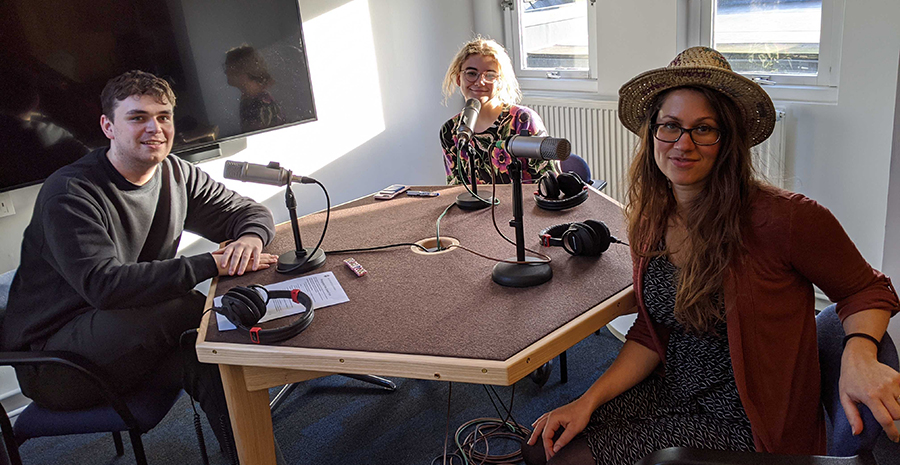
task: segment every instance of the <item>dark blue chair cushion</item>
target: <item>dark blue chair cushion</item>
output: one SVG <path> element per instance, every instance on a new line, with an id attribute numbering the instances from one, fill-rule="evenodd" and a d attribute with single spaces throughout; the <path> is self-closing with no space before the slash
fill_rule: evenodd
<path id="1" fill-rule="evenodd" d="M 831 433 L 828 448 L 828 455 L 840 457 L 852 456 L 863 450 L 871 450 L 882 431 L 882 427 L 863 403 L 858 405 L 864 424 L 862 434 L 854 436 L 840 401 L 838 385 L 841 367 L 842 341 L 845 334 L 839 318 L 835 311 L 835 305 L 830 305 L 816 317 L 818 343 L 822 382 L 822 401 L 826 411 Z M 879 361 L 897 370 L 900 364 L 895 346 L 889 335 L 885 333 L 878 352 Z"/>
<path id="2" fill-rule="evenodd" d="M 585 183 L 591 183 L 591 173 L 590 168 L 586 161 L 578 155 L 571 154 L 568 158 L 560 162 L 560 170 L 563 172 L 575 172 Z"/>
<path id="3" fill-rule="evenodd" d="M 18 416 L 13 428 L 15 437 L 21 442 L 31 438 L 77 434 L 123 431 L 128 431 L 127 426 L 111 406 L 101 406 L 89 409 L 68 411 L 55 411 L 42 408 L 32 403 Z M 178 399 L 183 391 L 179 389 L 166 391 L 147 390 L 128 395 L 123 399 L 137 421 L 141 433 L 147 432 L 160 422 Z"/>

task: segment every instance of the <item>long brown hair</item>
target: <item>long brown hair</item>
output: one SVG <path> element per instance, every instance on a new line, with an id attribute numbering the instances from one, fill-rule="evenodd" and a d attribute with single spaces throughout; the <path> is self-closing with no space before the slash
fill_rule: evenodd
<path id="1" fill-rule="evenodd" d="M 678 275 L 676 300 L 674 313 L 677 320 L 690 330 L 697 332 L 712 332 L 715 324 L 725 318 L 720 309 L 722 294 L 723 277 L 730 262 L 735 259 L 743 247 L 742 223 L 747 217 L 752 192 L 760 186 L 754 175 L 747 132 L 740 112 L 729 97 L 717 91 L 701 87 L 686 87 L 700 93 L 705 97 L 715 112 L 722 136 L 717 157 L 701 193 L 687 205 L 682 205 L 681 221 L 687 229 L 690 253 Z M 670 93 L 681 87 L 662 93 L 648 112 L 641 127 L 641 140 L 629 171 L 630 182 L 626 212 L 629 242 L 634 253 L 641 258 L 668 254 L 670 245 L 660 248 L 670 219 L 677 215 L 676 202 L 667 177 L 657 166 L 654 155 L 654 139 L 651 129 L 665 100 Z"/>

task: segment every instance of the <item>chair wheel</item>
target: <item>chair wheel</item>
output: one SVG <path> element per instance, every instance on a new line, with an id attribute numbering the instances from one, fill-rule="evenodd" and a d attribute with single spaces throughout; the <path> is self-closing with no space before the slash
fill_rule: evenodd
<path id="1" fill-rule="evenodd" d="M 546 384 L 553 370 L 553 359 L 544 364 L 529 375 L 530 379 L 534 382 L 539 386 L 542 386 Z"/>

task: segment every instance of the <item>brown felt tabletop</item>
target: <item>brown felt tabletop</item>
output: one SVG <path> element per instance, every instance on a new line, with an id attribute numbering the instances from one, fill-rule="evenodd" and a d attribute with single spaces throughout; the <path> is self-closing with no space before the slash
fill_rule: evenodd
<path id="1" fill-rule="evenodd" d="M 633 283 L 629 248 L 615 243 L 599 257 L 573 257 L 559 247 L 541 248 L 537 232 L 551 225 L 593 219 L 605 222 L 615 237 L 626 238 L 620 206 L 593 192 L 584 204 L 561 212 L 544 211 L 533 203 L 533 186 L 524 186 L 524 226 L 526 247 L 551 255 L 553 278 L 547 283 L 529 288 L 505 288 L 490 279 L 494 263 L 459 248 L 443 254 L 417 255 L 407 247 L 346 254 L 328 254 L 325 265 L 306 274 L 333 271 L 351 301 L 317 310 L 313 324 L 301 334 L 280 344 L 284 346 L 505 360 Z M 410 197 L 403 194 L 389 201 L 376 201 L 370 196 L 333 208 L 322 248 L 326 251 L 413 242 L 435 236 L 436 219 L 464 188 L 460 186 L 415 187 L 411 189 L 440 191 L 440 197 Z M 514 258 L 516 248 L 501 238 L 493 228 L 490 208 L 466 212 L 453 206 L 441 222 L 440 234 L 459 240 L 462 245 L 496 258 Z M 297 277 L 275 273 L 274 268 L 218 281 L 215 292 L 219 296 L 233 286 L 272 283 Z M 497 186 L 497 196 L 502 202 L 496 209 L 497 224 L 507 237 L 514 238 L 514 228 L 507 226 L 512 218 L 511 185 Z M 314 247 L 322 231 L 325 215 L 323 211 L 299 219 L 304 247 Z M 294 249 L 289 223 L 278 225 L 276 239 L 265 250 L 275 254 Z M 250 343 L 235 331 L 219 332 L 212 318 L 206 341 Z M 358 278 L 341 261 L 352 256 L 369 272 Z M 265 328 L 284 325 L 288 318 L 262 324 Z M 479 186 L 479 195 L 490 196 L 490 187 Z"/>

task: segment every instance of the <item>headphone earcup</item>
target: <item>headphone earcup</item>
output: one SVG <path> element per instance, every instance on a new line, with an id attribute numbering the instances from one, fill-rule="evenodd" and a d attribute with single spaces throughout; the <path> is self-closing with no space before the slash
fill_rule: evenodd
<path id="1" fill-rule="evenodd" d="M 602 222 L 594 220 L 587 220 L 582 223 L 572 223 L 563 235 L 562 239 L 564 248 L 571 254 L 575 255 L 594 256 L 600 255 L 609 248 L 611 236 L 607 226 Z"/>
<path id="2" fill-rule="evenodd" d="M 231 322 L 237 326 L 249 327 L 255 325 L 266 313 L 266 304 L 255 290 L 242 287 L 236 287 L 229 290 L 222 298 L 222 305 L 223 313 Z"/>
<path id="3" fill-rule="evenodd" d="M 556 173 L 549 171 L 542 176 L 539 181 L 538 188 L 539 194 L 546 199 L 555 199 L 559 198 L 560 192 L 560 188 L 557 179 Z"/>
<path id="4" fill-rule="evenodd" d="M 609 248 L 611 241 L 611 234 L 608 227 L 602 221 L 592 220 L 585 220 L 583 223 L 593 231 L 593 242 L 590 252 L 586 251 L 587 254 L 592 255 L 598 255 L 604 252 Z"/>
<path id="5" fill-rule="evenodd" d="M 585 184 L 578 174 L 571 172 L 565 172 L 567 173 L 562 173 L 556 176 L 556 182 L 559 191 L 561 191 L 564 196 L 568 198 L 576 195 L 582 192 Z"/>
<path id="6" fill-rule="evenodd" d="M 571 224 L 567 230 L 562 234 L 562 241 L 564 249 L 572 255 L 586 255 L 585 251 L 586 247 L 590 246 L 592 231 L 582 223 L 576 222 Z"/>

